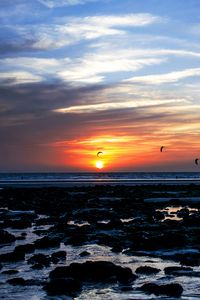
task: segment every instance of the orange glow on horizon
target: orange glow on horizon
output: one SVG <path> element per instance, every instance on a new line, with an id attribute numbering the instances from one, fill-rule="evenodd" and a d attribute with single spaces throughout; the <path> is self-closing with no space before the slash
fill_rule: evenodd
<path id="1" fill-rule="evenodd" d="M 151 137 L 135 135 L 118 135 L 116 134 L 87 136 L 82 138 L 65 141 L 58 141 L 53 145 L 57 152 L 56 156 L 60 159 L 59 164 L 73 170 L 89 171 L 100 170 L 104 169 L 106 165 L 106 172 L 119 171 L 134 171 L 141 170 L 143 171 L 151 169 L 155 171 L 159 171 L 162 170 L 167 171 L 169 165 L 173 170 L 173 165 L 177 165 L 181 169 L 183 164 L 185 163 L 192 169 L 196 170 L 197 168 L 193 161 L 193 157 L 198 157 L 199 149 L 199 145 L 196 140 L 196 136 L 187 135 L 187 141 L 180 138 L 171 137 L 166 134 L 163 136 L 156 136 L 152 135 Z M 160 149 L 161 145 L 165 145 L 165 150 L 161 154 Z M 102 152 L 101 156 L 97 157 L 98 151 Z"/>

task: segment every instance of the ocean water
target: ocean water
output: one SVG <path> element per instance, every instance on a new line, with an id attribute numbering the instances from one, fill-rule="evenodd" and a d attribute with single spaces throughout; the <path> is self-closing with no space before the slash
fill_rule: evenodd
<path id="1" fill-rule="evenodd" d="M 92 182 L 101 183 L 101 182 L 105 183 L 114 182 L 121 183 L 126 182 L 149 181 L 168 181 L 172 180 L 183 181 L 196 181 L 200 180 L 200 172 L 99 172 L 65 173 L 58 173 L 0 173 L 0 182 L 43 182 L 70 182 L 74 183 L 83 182 Z"/>

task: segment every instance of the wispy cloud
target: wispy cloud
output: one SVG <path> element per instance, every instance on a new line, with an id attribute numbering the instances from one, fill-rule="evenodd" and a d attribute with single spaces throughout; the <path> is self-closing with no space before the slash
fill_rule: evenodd
<path id="1" fill-rule="evenodd" d="M 39 2 L 49 8 L 53 8 L 58 7 L 68 6 L 81 5 L 92 2 L 96 2 L 100 0 L 36 0 Z"/>
<path id="2" fill-rule="evenodd" d="M 22 51 L 30 49 L 35 50 L 40 50 L 55 49 L 74 44 L 84 40 L 87 41 L 109 36 L 121 36 L 126 34 L 128 28 L 130 29 L 136 27 L 145 27 L 152 24 L 162 22 L 161 18 L 155 15 L 142 13 L 138 14 L 110 15 L 89 16 L 83 17 L 65 17 L 53 20 L 50 24 L 42 23 L 38 26 L 33 24 L 29 24 L 25 27 L 21 25 L 10 26 L 6 25 L 3 26 L 3 30 L 8 32 L 9 35 L 11 32 L 14 37 L 10 43 L 7 41 L 3 44 L 1 46 L 2 51 L 8 50 L 10 45 L 10 51 L 16 50 L 17 51 L 21 50 Z M 37 30 L 39 26 L 40 30 Z"/>
<path id="3" fill-rule="evenodd" d="M 150 100 L 144 99 L 146 100 L 138 99 L 140 100 L 127 101 L 119 102 L 103 103 L 87 105 L 81 105 L 73 106 L 65 108 L 61 108 L 53 110 L 54 112 L 61 113 L 90 113 L 107 110 L 114 110 L 129 109 L 137 107 L 154 106 L 172 103 L 174 102 L 177 103 L 181 103 L 188 102 L 184 99 L 172 99 Z"/>
<path id="4" fill-rule="evenodd" d="M 0 73 L 0 82 L 6 85 L 21 84 L 34 83 L 42 81 L 43 78 L 41 76 L 35 75 L 25 71 L 16 71 L 12 72 L 4 72 Z"/>
<path id="5" fill-rule="evenodd" d="M 137 83 L 154 85 L 158 85 L 167 83 L 171 83 L 176 82 L 182 79 L 184 79 L 190 77 L 199 77 L 200 75 L 200 68 L 196 68 L 192 69 L 187 69 L 180 71 L 173 72 L 162 74 L 150 75 L 142 76 L 138 76 L 134 77 L 124 80 L 124 82 L 130 82 Z"/>

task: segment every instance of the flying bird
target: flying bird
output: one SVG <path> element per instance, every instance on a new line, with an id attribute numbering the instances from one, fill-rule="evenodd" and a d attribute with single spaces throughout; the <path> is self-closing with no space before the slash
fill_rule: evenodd
<path id="1" fill-rule="evenodd" d="M 160 148 L 160 152 L 162 152 L 165 146 L 161 146 Z"/>
<path id="2" fill-rule="evenodd" d="M 195 164 L 198 165 L 198 160 L 200 159 L 196 158 L 195 160 Z"/>
<path id="3" fill-rule="evenodd" d="M 100 154 L 104 154 L 102 153 L 104 152 L 101 151 L 97 152 L 97 156 L 98 158 Z"/>

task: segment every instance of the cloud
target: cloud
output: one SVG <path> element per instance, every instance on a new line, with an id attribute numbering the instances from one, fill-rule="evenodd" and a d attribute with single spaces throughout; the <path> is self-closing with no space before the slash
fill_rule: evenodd
<path id="1" fill-rule="evenodd" d="M 28 57 L 9 58 L 1 59 L 0 61 L 2 66 L 8 71 L 27 72 L 33 76 L 39 76 L 45 80 L 51 80 L 52 78 L 63 81 L 72 85 L 84 85 L 104 82 L 106 75 L 111 74 L 125 72 L 134 72 L 148 66 L 159 64 L 165 61 L 163 58 L 146 58 L 134 57 L 134 52 L 128 51 L 117 51 L 114 53 L 109 52 L 99 53 L 89 53 L 79 58 L 74 59 L 66 58 L 61 59 Z M 12 74 L 9 73 L 8 80 Z M 7 73 L 3 74 L 5 78 Z M 28 78 L 30 78 L 29 74 Z"/>
<path id="2" fill-rule="evenodd" d="M 137 100 L 119 102 L 111 102 L 86 105 L 82 105 L 72 106 L 65 108 L 60 108 L 53 110 L 54 112 L 61 113 L 86 113 L 86 114 L 100 111 L 109 110 L 114 110 L 129 109 L 139 107 L 143 107 L 147 106 L 147 107 L 151 106 L 155 106 L 172 103 L 174 102 L 177 103 L 181 103 L 188 102 L 184 99 L 166 99 L 154 100 L 141 99 Z"/>
<path id="3" fill-rule="evenodd" d="M 96 2 L 99 0 L 39 0 L 37 1 L 49 8 L 50 8 L 62 7 L 67 6 L 82 5 L 87 3 Z"/>
<path id="4" fill-rule="evenodd" d="M 72 19 L 67 18 L 66 21 L 63 18 L 63 24 L 57 26 L 57 30 L 60 32 L 71 35 L 79 39 L 83 38 L 86 39 L 94 39 L 102 36 L 111 35 L 120 35 L 126 33 L 125 29 L 129 27 L 142 27 L 161 22 L 161 18 L 157 16 L 145 13 L 139 13 L 137 14 L 133 14 L 119 15 L 117 16 L 113 15 L 109 15 L 89 16 L 82 18 L 70 18 Z"/>
<path id="5" fill-rule="evenodd" d="M 5 37 L 2 40 L 0 50 L 2 53 L 18 51 L 30 51 L 55 49 L 74 44 L 84 40 L 87 41 L 110 36 L 121 36 L 126 34 L 128 28 L 139 27 L 144 27 L 152 24 L 161 22 L 161 19 L 157 16 L 145 13 L 147 14 L 129 14 L 114 16 L 116 15 L 105 15 L 81 17 L 66 17 L 52 20 L 51 24 L 41 23 L 38 25 L 32 24 L 28 24 L 25 26 L 17 24 L 15 26 L 11 25 L 6 25 L 2 26 L 1 36 L 4 32 Z M 8 37 L 12 37 L 9 42 Z"/>
<path id="6" fill-rule="evenodd" d="M 158 85 L 167 83 L 171 83 L 176 82 L 182 79 L 184 79 L 190 77 L 195 77 L 195 76 L 199 77 L 200 75 L 200 68 L 195 68 L 193 69 L 187 69 L 180 71 L 173 72 L 162 74 L 151 75 L 141 76 L 132 77 L 128 79 L 124 80 L 124 82 L 130 82 L 143 84 Z"/>
<path id="7" fill-rule="evenodd" d="M 42 81 L 43 78 L 41 76 L 35 75 L 25 71 L 16 71 L 12 72 L 1 72 L 0 75 L 0 82 L 7 85 L 20 84 L 34 83 Z"/>

